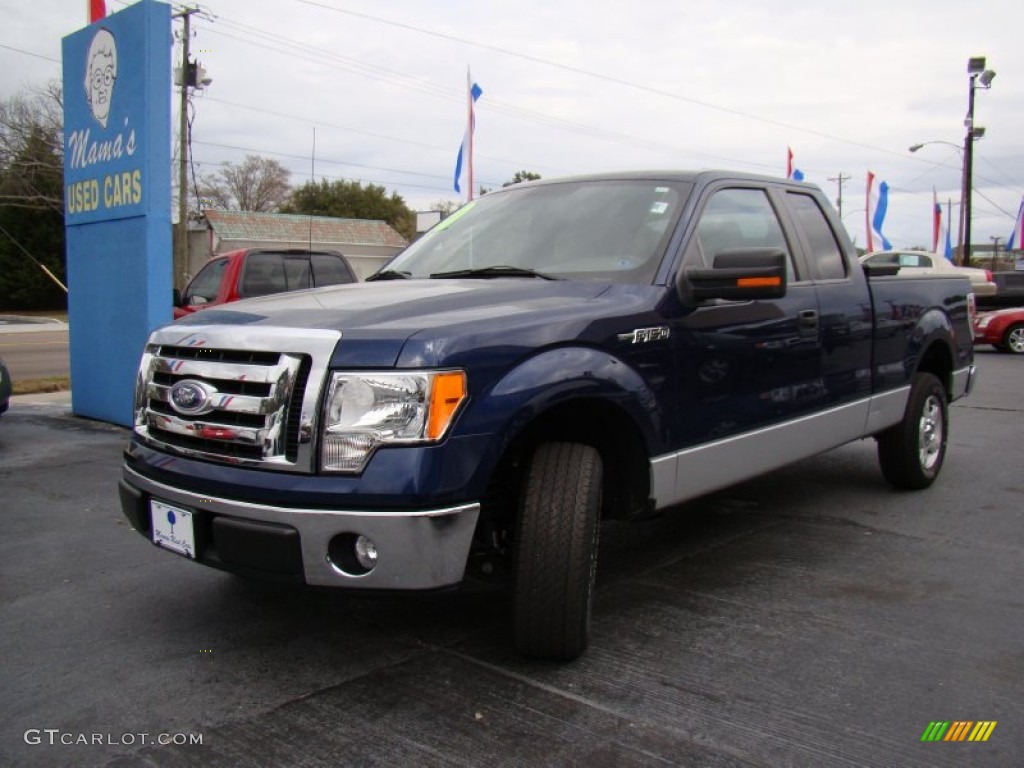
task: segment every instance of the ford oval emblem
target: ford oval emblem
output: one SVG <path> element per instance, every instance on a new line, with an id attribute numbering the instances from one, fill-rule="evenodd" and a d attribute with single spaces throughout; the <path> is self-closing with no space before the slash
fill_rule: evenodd
<path id="1" fill-rule="evenodd" d="M 185 379 L 177 382 L 171 387 L 169 398 L 171 407 L 180 414 L 187 415 L 196 415 L 211 409 L 210 405 L 211 393 L 208 387 L 197 381 Z"/>

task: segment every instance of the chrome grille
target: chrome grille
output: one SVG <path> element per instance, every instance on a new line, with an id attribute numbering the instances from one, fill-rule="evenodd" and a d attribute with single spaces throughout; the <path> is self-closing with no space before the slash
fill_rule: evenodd
<path id="1" fill-rule="evenodd" d="M 276 328 L 244 329 L 231 326 L 169 326 L 152 334 L 141 362 L 136 397 L 135 433 L 147 444 L 168 451 L 211 460 L 279 470 L 313 471 L 312 450 L 320 388 L 329 359 L 340 336 L 337 332 Z"/>

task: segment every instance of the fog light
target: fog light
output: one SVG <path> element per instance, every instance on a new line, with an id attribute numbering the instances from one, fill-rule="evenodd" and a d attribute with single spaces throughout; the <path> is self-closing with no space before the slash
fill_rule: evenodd
<path id="1" fill-rule="evenodd" d="M 359 535 L 356 539 L 355 544 L 355 555 L 358 562 L 368 572 L 374 568 L 377 562 L 378 554 L 376 546 L 373 541 L 363 535 Z"/>
<path id="2" fill-rule="evenodd" d="M 333 536 L 328 545 L 327 559 L 334 569 L 344 575 L 357 577 L 366 575 L 375 568 L 378 558 L 378 552 L 375 543 L 366 536 L 352 532 L 348 532 Z"/>

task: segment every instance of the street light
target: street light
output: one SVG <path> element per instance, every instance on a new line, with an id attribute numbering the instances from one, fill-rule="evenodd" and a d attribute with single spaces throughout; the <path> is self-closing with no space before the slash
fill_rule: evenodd
<path id="1" fill-rule="evenodd" d="M 933 144 L 944 144 L 952 147 L 959 152 L 963 152 L 960 145 L 953 142 L 941 140 L 934 140 L 914 144 L 907 149 L 912 153 L 915 153 L 925 146 Z"/>
<path id="2" fill-rule="evenodd" d="M 993 70 L 986 69 L 986 57 L 971 57 L 968 62 L 967 71 L 969 75 L 969 97 L 968 110 L 964 123 L 966 130 L 963 152 L 964 156 L 964 164 L 961 215 L 963 237 L 961 241 L 960 264 L 969 266 L 970 262 L 972 201 L 973 142 L 976 136 L 983 135 L 982 129 L 974 127 L 975 90 L 979 86 L 984 89 L 989 89 L 996 74 Z"/>
<path id="3" fill-rule="evenodd" d="M 961 160 L 961 200 L 957 203 L 959 207 L 958 220 L 958 228 L 957 253 L 962 254 L 964 241 L 964 218 L 963 214 L 965 181 L 967 174 L 966 158 L 963 147 L 953 142 L 942 140 L 932 140 L 913 144 L 908 149 L 911 153 L 915 153 L 927 145 L 942 144 L 954 148 L 960 156 Z M 985 136 L 985 128 L 977 125 L 973 130 L 972 141 L 977 141 Z M 963 261 L 961 256 L 958 262 Z"/>

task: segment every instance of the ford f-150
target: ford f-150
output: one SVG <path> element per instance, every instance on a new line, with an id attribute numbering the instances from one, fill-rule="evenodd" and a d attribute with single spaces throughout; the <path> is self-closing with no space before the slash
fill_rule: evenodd
<path id="1" fill-rule="evenodd" d="M 246 575 L 357 590 L 430 590 L 476 580 L 509 585 L 516 647 L 525 654 L 556 659 L 575 658 L 587 647 L 601 519 L 642 517 L 857 439 L 875 438 L 882 474 L 897 489 L 924 489 L 937 478 L 948 446 L 948 403 L 968 393 L 974 379 L 970 283 L 963 277 L 897 278 L 894 269 L 863 267 L 822 191 L 810 184 L 724 172 L 662 172 L 606 175 L 521 184 L 488 194 L 460 208 L 365 282 L 254 299 L 205 310 L 152 332 L 140 361 L 133 435 L 126 449 L 120 496 L 125 516 L 152 543 L 201 563 Z"/>

